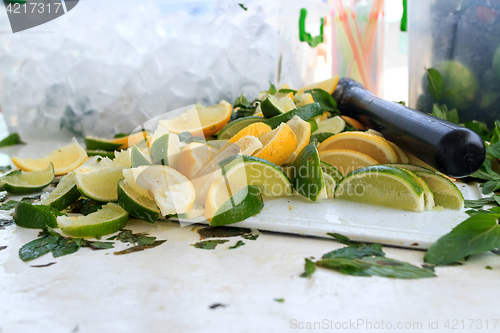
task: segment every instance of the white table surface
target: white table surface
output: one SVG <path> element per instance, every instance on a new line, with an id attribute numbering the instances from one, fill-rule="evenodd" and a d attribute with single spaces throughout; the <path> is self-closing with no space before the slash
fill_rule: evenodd
<path id="1" fill-rule="evenodd" d="M 391 331 L 422 332 L 449 331 L 445 326 L 447 319 L 451 327 L 457 320 L 456 332 L 500 332 L 500 322 L 493 328 L 500 315 L 498 308 L 500 267 L 500 257 L 491 253 L 472 256 L 464 266 L 436 267 L 437 277 L 417 280 L 400 280 L 377 277 L 354 277 L 319 268 L 311 278 L 300 278 L 306 257 L 320 258 L 322 254 L 344 246 L 332 240 L 265 232 L 255 241 L 243 239 L 245 246 L 232 250 L 227 249 L 241 238 L 234 237 L 214 250 L 197 249 L 189 245 L 199 241 L 199 235 L 189 226 L 183 227 L 173 222 L 158 222 L 154 224 L 133 220 L 127 227 L 136 232 L 145 231 L 167 242 L 155 248 L 116 257 L 113 252 L 127 246 L 119 242 L 112 250 L 94 251 L 84 248 L 73 254 L 54 259 L 50 253 L 26 264 L 19 259 L 18 250 L 24 244 L 36 238 L 38 231 L 10 226 L 0 232 L 0 246 L 7 246 L 0 254 L 0 333 L 23 332 L 275 332 L 313 331 L 306 324 L 317 322 L 315 331 L 338 331 Z M 384 246 L 387 257 L 409 262 L 416 265 L 423 264 L 424 251 L 402 249 Z M 32 151 L 29 145 L 0 149 L 0 165 L 8 161 L 8 155 Z M 50 262 L 57 264 L 42 268 L 30 267 Z M 223 303 L 225 307 L 209 308 L 213 303 Z M 470 330 L 471 319 L 482 320 L 482 328 L 477 320 Z M 283 303 L 276 302 L 274 298 L 285 298 Z M 361 321 L 372 323 L 372 329 Z M 393 329 L 388 330 L 388 321 Z"/>

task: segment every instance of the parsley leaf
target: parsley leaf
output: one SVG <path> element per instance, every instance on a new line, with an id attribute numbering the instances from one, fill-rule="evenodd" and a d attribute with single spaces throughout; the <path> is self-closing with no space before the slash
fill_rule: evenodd
<path id="1" fill-rule="evenodd" d="M 9 146 L 21 144 L 23 145 L 27 143 L 22 142 L 22 141 L 18 133 L 14 133 L 12 134 L 11 134 L 2 140 L 0 142 L 0 147 L 4 147 Z"/>
<path id="2" fill-rule="evenodd" d="M 220 244 L 223 244 L 229 241 L 230 240 L 221 240 L 215 239 L 217 240 L 201 241 L 194 244 L 190 244 L 196 248 L 208 250 L 212 250 L 215 249 L 216 246 Z"/>
<path id="3" fill-rule="evenodd" d="M 446 265 L 473 254 L 494 250 L 500 247 L 500 225 L 497 223 L 500 216 L 498 209 L 492 210 L 490 214 L 481 214 L 473 215 L 457 226 L 449 233 L 443 236 L 429 248 L 424 257 L 424 261 L 436 265 Z"/>

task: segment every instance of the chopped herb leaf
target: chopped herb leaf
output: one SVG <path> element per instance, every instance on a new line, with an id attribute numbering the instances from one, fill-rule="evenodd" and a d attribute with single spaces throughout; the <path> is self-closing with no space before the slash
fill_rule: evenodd
<path id="1" fill-rule="evenodd" d="M 5 229 L 6 226 L 12 225 L 14 224 L 14 220 L 12 219 L 8 220 L 10 219 L 2 219 L 4 220 L 0 220 L 0 230 Z"/>
<path id="2" fill-rule="evenodd" d="M 384 257 L 385 253 L 382 250 L 382 244 L 355 244 L 349 246 L 332 251 L 327 253 L 323 255 L 322 259 L 344 258 L 347 259 L 359 259 L 367 256 L 371 256 Z"/>
<path id="3" fill-rule="evenodd" d="M 57 263 L 55 262 L 50 262 L 46 264 L 36 265 L 30 265 L 30 267 L 34 267 L 39 268 L 52 266 L 53 265 Z"/>
<path id="4" fill-rule="evenodd" d="M 230 240 L 221 240 L 215 239 L 217 240 L 201 241 L 194 244 L 190 244 L 196 248 L 209 250 L 213 250 L 218 244 L 222 244 L 227 242 Z"/>
<path id="5" fill-rule="evenodd" d="M 152 242 L 154 243 L 148 244 L 144 244 L 135 246 L 121 251 L 115 252 L 113 253 L 116 255 L 121 255 L 135 252 L 142 251 L 146 249 L 148 249 L 156 247 L 164 243 L 167 240 L 161 240 L 157 241 Z"/>
<path id="6" fill-rule="evenodd" d="M 5 165 L 7 166 L 0 166 L 0 172 L 4 172 L 8 171 L 12 169 L 10 165 Z"/>
<path id="7" fill-rule="evenodd" d="M 336 233 L 328 233 L 326 234 L 332 237 L 338 242 L 345 245 L 349 245 L 358 244 L 353 242 L 349 240 L 349 238 L 343 235 Z"/>
<path id="8" fill-rule="evenodd" d="M 9 210 L 15 208 L 15 205 L 19 202 L 14 200 L 10 200 L 1 204 L 0 205 L 0 210 Z"/>
<path id="9" fill-rule="evenodd" d="M 493 268 L 492 267 L 488 265 L 489 266 L 484 267 L 487 269 L 492 270 Z"/>
<path id="10" fill-rule="evenodd" d="M 249 235 L 242 235 L 241 237 L 245 239 L 254 241 L 255 240 L 259 237 L 259 234 L 253 234 Z"/>
<path id="11" fill-rule="evenodd" d="M 316 264 L 312 261 L 310 259 L 306 258 L 305 261 L 304 273 L 303 273 L 299 276 L 302 277 L 306 278 L 310 276 L 314 273 L 316 268 Z"/>
<path id="12" fill-rule="evenodd" d="M 443 236 L 429 248 L 424 257 L 424 261 L 436 265 L 446 265 L 461 259 L 469 255 L 489 251 L 494 250 L 500 247 L 500 226 L 498 222 L 500 214 L 493 211 L 491 214 L 483 214 L 473 215 L 454 228 L 451 232 Z"/>
<path id="13" fill-rule="evenodd" d="M 439 71 L 433 68 L 429 68 L 431 69 L 426 69 L 427 71 L 427 78 L 429 86 L 428 88 L 430 93 L 435 100 L 439 102 L 441 99 L 443 94 L 444 86 L 444 81 L 442 76 L 439 72 Z"/>
<path id="14" fill-rule="evenodd" d="M 340 115 L 340 114 L 337 108 L 337 103 L 329 93 L 322 89 L 314 89 L 305 91 L 306 93 L 310 93 L 314 101 L 314 102 L 318 103 L 323 111 L 328 111 L 332 113 L 334 115 Z"/>
<path id="15" fill-rule="evenodd" d="M 353 259 L 337 258 L 322 260 L 315 262 L 317 266 L 334 270 L 344 274 L 358 276 L 376 276 L 407 279 L 433 277 L 435 276 L 433 272 L 427 269 L 417 267 L 408 263 L 388 258 L 370 257 L 364 257 L 360 259 Z"/>
<path id="16" fill-rule="evenodd" d="M 248 107 L 250 105 L 246 97 L 245 97 L 242 92 L 239 97 L 237 97 L 234 103 L 234 107 Z"/>
<path id="17" fill-rule="evenodd" d="M 229 249 L 235 249 L 244 245 L 246 244 L 243 241 L 239 240 L 234 246 L 230 246 Z"/>
<path id="18" fill-rule="evenodd" d="M 5 249 L 8 247 L 6 246 L 0 246 L 0 251 Z"/>
<path id="19" fill-rule="evenodd" d="M 58 244 L 61 238 L 60 236 L 50 235 L 46 235 L 42 237 L 34 240 L 24 245 L 19 251 L 19 256 L 23 261 L 27 261 L 35 259 L 53 250 Z"/>
<path id="20" fill-rule="evenodd" d="M 246 11 L 248 10 L 247 6 L 246 8 L 242 3 L 239 3 L 239 6 Z"/>
<path id="21" fill-rule="evenodd" d="M 268 92 L 270 93 L 268 94 L 275 95 L 277 91 L 277 90 L 275 86 L 272 82 L 269 81 L 270 86 Z"/>
<path id="22" fill-rule="evenodd" d="M 70 205 L 70 212 L 73 213 L 80 213 L 85 216 L 92 213 L 96 212 L 101 209 L 104 204 L 104 203 L 91 199 L 80 199 Z"/>
<path id="23" fill-rule="evenodd" d="M 202 228 L 197 230 L 200 236 L 200 240 L 211 238 L 220 238 L 233 237 L 252 234 L 252 230 L 248 228 L 230 227 L 219 226 L 217 227 L 208 227 Z"/>
<path id="24" fill-rule="evenodd" d="M 219 307 L 225 308 L 228 305 L 220 303 L 219 303 L 215 303 L 209 306 L 210 309 L 215 309 Z"/>
<path id="25" fill-rule="evenodd" d="M 281 303 L 282 303 L 286 300 L 283 298 L 274 298 L 274 301 Z"/>
<path id="26" fill-rule="evenodd" d="M 93 250 L 100 250 L 109 249 L 114 247 L 113 243 L 109 242 L 93 241 L 88 241 L 88 247 L 89 247 Z"/>
<path id="27" fill-rule="evenodd" d="M 0 147 L 13 146 L 11 145 L 25 144 L 21 139 L 18 133 L 15 133 L 11 134 L 2 140 L 0 142 Z"/>
<path id="28" fill-rule="evenodd" d="M 60 240 L 58 244 L 52 251 L 54 258 L 74 253 L 80 249 L 84 244 L 86 244 L 85 240 L 81 238 L 64 238 Z"/>
<path id="29" fill-rule="evenodd" d="M 107 239 L 108 240 L 118 240 L 124 243 L 131 243 L 135 245 L 150 245 L 154 243 L 156 239 L 156 237 L 148 236 L 145 234 L 141 233 L 133 234 L 131 230 L 125 229 L 123 229 L 120 233 Z"/>

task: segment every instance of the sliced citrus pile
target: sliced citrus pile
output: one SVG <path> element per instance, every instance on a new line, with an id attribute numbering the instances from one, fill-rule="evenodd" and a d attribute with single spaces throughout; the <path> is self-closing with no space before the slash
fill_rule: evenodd
<path id="1" fill-rule="evenodd" d="M 54 168 L 50 162 L 46 169 L 39 171 L 26 172 L 21 170 L 17 170 L 10 172 L 10 173 L 0 177 L 0 190 L 15 194 L 28 194 L 40 191 L 51 183 L 54 179 Z"/>
<path id="2" fill-rule="evenodd" d="M 81 194 L 78 190 L 76 182 L 75 177 L 72 172 L 67 174 L 68 175 L 62 177 L 57 185 L 58 186 L 47 195 L 42 197 L 39 203 L 43 205 L 51 206 L 60 211 L 68 207 L 74 202 L 80 198 Z"/>
<path id="3" fill-rule="evenodd" d="M 219 133 L 217 137 L 218 140 L 229 140 L 241 130 L 251 124 L 257 122 L 262 122 L 262 117 L 256 116 L 248 116 L 250 117 L 245 117 L 237 119 L 227 124 Z"/>
<path id="4" fill-rule="evenodd" d="M 128 221 L 129 214 L 117 204 L 113 203 L 108 203 L 96 212 L 83 216 L 76 217 L 62 216 L 57 217 L 57 224 L 66 235 L 74 237 L 96 238 L 116 232 L 125 227 Z"/>
<path id="5" fill-rule="evenodd" d="M 398 160 L 396 152 L 389 142 L 382 137 L 364 132 L 343 132 L 330 137 L 324 141 L 318 146 L 318 150 L 320 151 L 336 149 L 346 149 L 356 151 L 368 155 L 380 163 L 396 163 Z"/>
<path id="6" fill-rule="evenodd" d="M 287 124 L 283 123 L 282 124 L 270 132 L 259 137 L 259 139 L 263 147 L 259 150 L 255 152 L 254 156 L 265 159 L 279 166 L 285 163 L 296 150 L 298 146 L 297 138 L 291 128 Z"/>
<path id="7" fill-rule="evenodd" d="M 353 171 L 347 175 L 338 183 L 335 193 L 336 198 L 389 207 L 420 212 L 425 208 L 424 190 L 414 175 L 406 170 L 395 167 L 380 165 L 375 165 Z"/>
<path id="8" fill-rule="evenodd" d="M 379 162 L 373 158 L 365 154 L 356 151 L 344 149 L 332 149 L 330 150 L 319 151 L 319 155 L 320 159 L 325 162 L 336 168 L 342 175 L 346 175 L 351 172 L 358 169 L 373 165 L 379 164 Z"/>
<path id="9" fill-rule="evenodd" d="M 286 162 L 287 163 L 292 163 L 305 146 L 309 143 L 311 134 L 311 125 L 309 122 L 302 120 L 299 116 L 295 116 L 286 123 L 294 133 L 297 140 L 297 147 L 296 149 Z"/>
<path id="10" fill-rule="evenodd" d="M 12 162 L 19 168 L 25 171 L 37 171 L 44 170 L 51 162 L 54 167 L 54 172 L 56 176 L 64 175 L 83 164 L 87 158 L 87 153 L 78 143 L 74 138 L 71 143 L 68 145 L 51 152 L 44 157 L 36 159 L 28 158 L 12 157 Z"/>
<path id="11" fill-rule="evenodd" d="M 194 110 L 189 111 L 173 119 L 165 120 L 160 120 L 159 123 L 172 133 L 179 134 L 183 132 L 189 132 L 193 135 L 207 137 L 215 134 L 221 130 L 228 122 L 231 116 L 232 110 L 232 105 L 223 100 L 219 104 L 208 107 L 198 107 Z"/>
<path id="12" fill-rule="evenodd" d="M 253 156 L 233 156 L 225 159 L 219 164 L 222 170 L 222 176 L 227 182 L 243 186 L 252 185 L 257 186 L 263 195 L 272 197 L 283 196 L 288 196 L 292 194 L 292 185 L 286 174 L 276 165 L 266 160 Z"/>
<path id="13" fill-rule="evenodd" d="M 272 130 L 270 126 L 262 122 L 256 122 L 249 125 L 242 129 L 236 134 L 231 138 L 227 142 L 233 143 L 245 136 L 251 136 L 258 137 L 267 133 L 271 131 Z"/>

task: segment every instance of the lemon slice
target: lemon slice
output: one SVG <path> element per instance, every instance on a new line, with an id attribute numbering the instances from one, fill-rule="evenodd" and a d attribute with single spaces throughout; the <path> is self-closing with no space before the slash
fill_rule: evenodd
<path id="1" fill-rule="evenodd" d="M 297 192 L 313 201 L 324 199 L 328 197 L 327 193 L 319 156 L 316 147 L 314 143 L 309 143 L 297 157 L 293 164 L 293 170 L 292 183 L 294 188 Z"/>
<path id="2" fill-rule="evenodd" d="M 318 147 L 318 151 L 337 149 L 346 149 L 360 152 L 371 157 L 380 163 L 397 163 L 398 159 L 396 152 L 389 142 L 382 137 L 364 132 L 343 132 L 330 137 L 321 143 Z"/>
<path id="3" fill-rule="evenodd" d="M 252 156 L 246 156 L 232 156 L 225 159 L 219 164 L 222 171 L 222 177 L 229 183 L 243 186 L 252 185 L 256 186 L 264 196 L 276 197 L 279 196 L 288 196 L 292 194 L 292 185 L 286 174 L 276 165 L 266 160 Z"/>
<path id="4" fill-rule="evenodd" d="M 0 177 L 0 190 L 15 194 L 28 194 L 38 192 L 50 184 L 54 179 L 54 168 L 50 162 L 45 170 L 28 172 L 17 170 L 13 171 L 6 175 Z"/>
<path id="5" fill-rule="evenodd" d="M 147 222 L 154 223 L 159 217 L 160 211 L 154 200 L 153 200 L 148 197 L 144 196 L 125 184 L 123 179 L 119 181 L 118 186 L 117 192 L 118 196 L 118 204 L 126 211 L 131 215 Z"/>
<path id="6" fill-rule="evenodd" d="M 28 158 L 12 157 L 13 164 L 25 171 L 39 171 L 45 169 L 51 163 L 53 164 L 55 176 L 58 176 L 66 174 L 83 164 L 87 157 L 86 151 L 78 143 L 74 138 L 69 145 L 60 148 L 50 153 L 44 157 L 36 159 Z"/>
<path id="7" fill-rule="evenodd" d="M 150 166 L 143 166 L 133 169 L 135 181 L 137 186 L 149 191 L 152 195 L 163 216 L 177 214 L 183 214 L 189 212 L 193 206 L 196 197 L 194 188 L 191 182 L 183 175 L 174 169 L 167 166 L 155 165 Z"/>
<path id="8" fill-rule="evenodd" d="M 298 144 L 296 149 L 286 162 L 287 163 L 292 163 L 296 157 L 309 142 L 311 134 L 311 124 L 307 121 L 302 120 L 299 116 L 295 116 L 286 123 L 291 129 L 295 135 Z"/>
<path id="9" fill-rule="evenodd" d="M 67 175 L 62 177 L 54 190 L 47 195 L 42 195 L 41 199 L 39 204 L 53 207 L 61 211 L 66 208 L 74 202 L 80 198 L 81 194 L 78 190 L 76 182 L 75 177 L 72 172 L 67 174 Z"/>
<path id="10" fill-rule="evenodd" d="M 193 135 L 203 137 L 207 137 L 217 133 L 227 124 L 231 116 L 232 110 L 232 105 L 223 100 L 219 104 L 209 107 L 198 107 L 194 110 L 189 111 L 173 119 L 165 120 L 160 120 L 159 123 L 169 131 L 172 133 L 179 134 L 183 132 L 189 132 Z"/>
<path id="11" fill-rule="evenodd" d="M 128 221 L 129 214 L 117 204 L 113 203 L 108 203 L 96 212 L 83 216 L 77 217 L 61 216 L 57 217 L 57 224 L 66 235 L 74 237 L 96 238 L 116 232 L 125 227 Z"/>
<path id="12" fill-rule="evenodd" d="M 76 175 L 75 178 L 77 185 L 79 191 L 85 196 L 92 199 L 103 202 L 116 201 L 118 200 L 117 192 L 117 188 L 119 180 L 123 179 L 122 171 L 125 167 L 114 167 L 112 168 L 103 169 L 89 173 L 81 173 Z"/>
<path id="13" fill-rule="evenodd" d="M 298 145 L 297 139 L 291 128 L 287 124 L 283 123 L 281 125 L 270 132 L 259 137 L 259 139 L 263 147 L 253 154 L 257 157 L 265 159 L 279 166 L 285 163 L 296 150 Z"/>
<path id="14" fill-rule="evenodd" d="M 338 74 L 337 76 L 331 78 L 320 82 L 305 86 L 297 90 L 297 94 L 299 94 L 303 93 L 308 90 L 316 89 L 320 89 L 324 90 L 330 94 L 331 95 L 332 95 L 336 88 L 339 80 Z"/>
<path id="15" fill-rule="evenodd" d="M 367 155 L 356 151 L 344 149 L 332 149 L 332 150 L 319 151 L 320 160 L 325 162 L 336 168 L 342 175 L 346 175 L 351 172 L 358 169 L 377 164 L 379 164 L 378 161 Z"/>
<path id="16" fill-rule="evenodd" d="M 238 133 L 241 130 L 251 124 L 257 122 L 262 122 L 264 118 L 257 116 L 248 116 L 250 117 L 245 117 L 237 119 L 227 124 L 219 133 L 217 137 L 218 140 L 228 140 Z"/>
<path id="17" fill-rule="evenodd" d="M 356 170 L 348 174 L 338 183 L 335 193 L 336 198 L 390 207 L 399 209 L 421 212 L 425 207 L 424 190 L 416 178 L 415 175 L 408 171 L 400 168 L 381 165 L 375 165 Z"/>
<path id="18" fill-rule="evenodd" d="M 245 136 L 250 136 L 259 137 L 271 131 L 272 130 L 270 126 L 262 122 L 256 122 L 249 125 L 241 130 L 230 139 L 229 138 L 228 142 L 233 143 L 237 142 L 240 139 Z"/>

